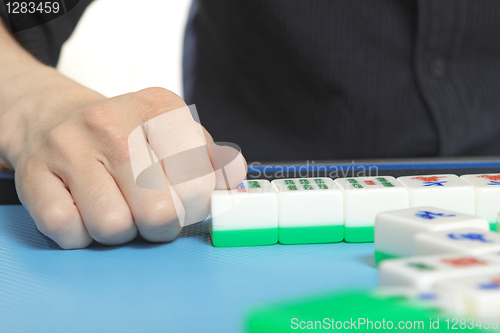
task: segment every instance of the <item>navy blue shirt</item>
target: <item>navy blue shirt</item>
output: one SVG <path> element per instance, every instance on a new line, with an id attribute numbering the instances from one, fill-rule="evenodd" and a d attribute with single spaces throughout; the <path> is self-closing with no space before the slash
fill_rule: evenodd
<path id="1" fill-rule="evenodd" d="M 249 161 L 343 159 L 401 157 L 500 155 L 500 0 L 292 0 L 194 0 L 187 27 L 184 52 L 184 90 L 186 102 L 196 104 L 202 123 L 216 140 L 238 143 Z M 74 11 L 79 15 L 58 19 L 45 25 L 45 30 L 17 33 L 16 37 L 29 50 L 45 63 L 56 64 L 61 44 L 68 36 L 87 2 L 83 1 Z M 56 22 L 66 22 L 64 33 L 54 28 Z"/>

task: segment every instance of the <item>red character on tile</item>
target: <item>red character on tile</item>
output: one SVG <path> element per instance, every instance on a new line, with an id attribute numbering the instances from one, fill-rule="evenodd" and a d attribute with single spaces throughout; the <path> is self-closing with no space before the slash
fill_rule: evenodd
<path id="1" fill-rule="evenodd" d="M 487 263 L 483 261 L 479 260 L 475 258 L 465 257 L 461 258 L 453 259 L 443 259 L 442 262 L 449 264 L 456 267 L 466 267 L 476 265 L 486 265 Z"/>
<path id="2" fill-rule="evenodd" d="M 500 175 L 480 175 L 482 176 L 478 176 L 478 178 L 484 178 L 494 181 L 500 181 Z"/>
<path id="3" fill-rule="evenodd" d="M 438 178 L 446 178 L 446 176 L 431 176 L 427 177 L 414 177 L 411 179 L 417 179 L 426 182 L 436 182 L 440 179 Z"/>

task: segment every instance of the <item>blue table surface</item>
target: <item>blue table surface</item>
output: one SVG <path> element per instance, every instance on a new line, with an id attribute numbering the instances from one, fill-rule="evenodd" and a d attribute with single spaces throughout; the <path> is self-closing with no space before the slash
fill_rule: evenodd
<path id="1" fill-rule="evenodd" d="M 22 206 L 0 206 L 0 332 L 232 332 L 241 332 L 243 318 L 250 308 L 269 302 L 343 288 L 356 287 L 376 288 L 377 274 L 373 261 L 373 244 L 355 244 L 283 245 L 237 248 L 216 248 L 211 245 L 208 221 L 187 227 L 174 242 L 167 244 L 152 244 L 140 239 L 119 247 L 108 247 L 96 243 L 83 250 L 63 251 L 54 243 L 37 232 L 34 222 Z"/>

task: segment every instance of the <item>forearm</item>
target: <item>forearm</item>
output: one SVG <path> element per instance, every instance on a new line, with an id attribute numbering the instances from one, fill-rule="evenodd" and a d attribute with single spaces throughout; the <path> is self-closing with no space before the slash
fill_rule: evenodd
<path id="1" fill-rule="evenodd" d="M 59 117 L 63 111 L 70 109 L 76 105 L 103 98 L 102 96 L 82 86 L 58 73 L 55 69 L 46 66 L 39 62 L 21 47 L 10 34 L 3 24 L 0 19 L 0 75 L 0 170 L 11 170 L 15 169 L 16 155 L 21 149 L 29 134 L 29 123 L 51 120 L 47 118 Z"/>
<path id="2" fill-rule="evenodd" d="M 35 71 L 39 67 L 43 66 L 40 64 L 19 46 L 9 33 L 2 20 L 0 18 L 0 51 L 0 74 L 0 167 L 0 171 L 12 170 L 12 167 L 6 158 L 8 142 L 12 141 L 8 138 L 23 135 L 22 133 L 16 133 L 11 129 L 14 127 L 19 131 L 19 126 L 14 126 L 10 123 L 15 119 L 7 119 L 12 118 L 7 112 L 8 109 L 12 109 L 12 105 L 19 96 L 23 94 L 22 89 L 18 89 L 17 86 L 22 84 L 22 78 L 27 73 Z"/>

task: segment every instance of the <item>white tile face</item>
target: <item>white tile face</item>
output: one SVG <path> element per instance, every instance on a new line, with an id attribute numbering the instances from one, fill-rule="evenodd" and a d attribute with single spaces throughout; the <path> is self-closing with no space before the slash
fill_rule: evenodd
<path id="1" fill-rule="evenodd" d="M 485 231 L 489 231 L 489 223 L 484 219 L 469 215 L 454 212 L 434 207 L 417 207 L 407 209 L 382 213 L 377 215 L 375 227 L 375 250 L 395 256 L 399 256 L 403 257 L 415 255 L 414 240 L 415 235 L 422 232 L 430 232 L 449 231 L 458 229 L 469 228 L 479 229 Z"/>
<path id="2" fill-rule="evenodd" d="M 461 279 L 457 279 L 436 283 L 435 290 L 439 292 L 443 291 L 448 292 L 452 292 L 460 295 L 466 307 L 466 315 L 469 316 L 485 318 L 500 318 L 500 274 L 494 275 Z"/>
<path id="3" fill-rule="evenodd" d="M 408 208 L 409 206 L 408 191 L 394 177 L 386 176 L 378 177 L 339 178 L 334 181 L 344 192 L 344 219 L 346 227 L 358 227 L 373 226 L 375 221 L 375 216 L 379 213 L 394 210 Z"/>
<path id="4" fill-rule="evenodd" d="M 491 224 L 497 221 L 497 215 L 500 211 L 500 174 L 475 174 L 473 175 L 464 175 L 460 177 L 469 184 L 474 187 L 476 202 L 476 215 L 487 219 Z"/>
<path id="5" fill-rule="evenodd" d="M 500 252 L 500 234 L 475 228 L 460 229 L 434 232 L 419 233 L 415 235 L 415 255 L 420 255 L 441 254 L 450 253 L 478 255 L 488 254 Z"/>
<path id="6" fill-rule="evenodd" d="M 268 228 L 277 228 L 278 224 L 278 210 L 277 195 L 272 187 L 270 182 L 266 180 L 244 180 L 236 189 L 228 190 L 217 190 L 213 192 L 211 199 L 211 206 L 212 226 L 213 230 L 230 230 L 245 229 Z"/>
<path id="7" fill-rule="evenodd" d="M 500 265 L 500 252 L 496 252 L 496 253 L 482 255 L 481 257 L 488 258 L 486 259 L 491 260 L 499 263 Z"/>
<path id="8" fill-rule="evenodd" d="M 438 282 L 461 278 L 475 277 L 496 274 L 500 274 L 500 263 L 489 258 L 464 255 L 436 255 L 432 256 L 424 256 L 401 259 L 393 259 L 383 261 L 380 266 L 380 287 L 391 287 L 404 286 L 424 291 L 432 289 Z"/>
<path id="9" fill-rule="evenodd" d="M 448 175 L 434 175 L 412 176 L 399 177 L 398 181 L 408 188 L 410 197 L 410 207 L 431 206 L 445 209 L 471 215 L 475 215 L 475 201 L 474 188 L 459 177 L 455 175 Z"/>
<path id="10" fill-rule="evenodd" d="M 343 194 L 341 189 L 329 178 L 299 178 L 295 179 L 281 179 L 272 181 L 272 186 L 278 194 L 279 227 L 297 227 L 314 226 L 337 225 L 343 225 L 344 221 L 343 206 Z"/>

